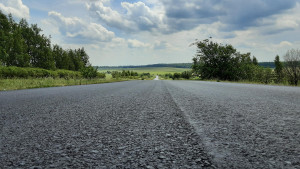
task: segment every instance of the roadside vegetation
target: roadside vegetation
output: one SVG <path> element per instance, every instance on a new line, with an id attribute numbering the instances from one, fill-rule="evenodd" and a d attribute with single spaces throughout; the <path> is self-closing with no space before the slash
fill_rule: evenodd
<path id="1" fill-rule="evenodd" d="M 267 64 L 270 65 L 274 65 L 274 69 L 264 67 L 259 65 L 257 58 L 253 56 L 251 58 L 251 53 L 247 53 L 243 54 L 239 52 L 231 45 L 227 45 L 219 44 L 208 39 L 201 41 L 197 41 L 191 45 L 196 45 L 198 49 L 194 58 L 193 57 L 192 72 L 186 72 L 170 74 L 166 74 L 162 77 L 168 79 L 192 79 L 235 82 L 257 83 L 262 84 L 267 84 L 288 85 L 299 86 L 300 74 L 300 50 L 292 49 L 287 51 L 287 53 L 283 56 L 284 62 L 281 61 L 279 56 L 277 55 L 274 60 L 274 64 Z"/>

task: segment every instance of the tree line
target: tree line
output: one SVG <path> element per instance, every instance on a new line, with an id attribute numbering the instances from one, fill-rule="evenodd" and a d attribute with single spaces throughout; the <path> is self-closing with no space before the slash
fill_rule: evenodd
<path id="1" fill-rule="evenodd" d="M 74 50 L 70 49 L 66 50 L 58 45 L 51 45 L 51 36 L 48 37 L 42 34 L 42 29 L 37 26 L 37 24 L 33 24 L 29 26 L 28 22 L 24 19 L 22 19 L 17 23 L 13 18 L 11 14 L 7 16 L 0 11 L 0 65 L 5 66 L 30 67 L 41 68 L 50 70 L 61 69 L 69 70 L 78 71 L 86 67 L 90 66 L 89 57 L 83 48 L 76 49 Z"/>
<path id="2" fill-rule="evenodd" d="M 293 49 L 288 51 L 284 57 L 285 62 L 281 62 L 279 56 L 276 56 L 274 61 L 275 69 L 267 68 L 258 65 L 258 61 L 256 57 L 251 57 L 251 53 L 247 53 L 243 54 L 239 52 L 231 45 L 225 45 L 214 42 L 208 39 L 201 41 L 197 41 L 191 45 L 197 45 L 197 51 L 195 56 L 193 60 L 192 70 L 194 75 L 199 76 L 203 79 L 212 79 L 234 81 L 238 81 L 242 80 L 258 82 L 265 83 L 267 84 L 273 82 L 278 83 L 282 83 L 287 82 L 292 85 L 296 85 L 297 86 L 300 79 L 300 50 Z"/>
<path id="3" fill-rule="evenodd" d="M 127 70 L 127 71 L 125 70 L 121 70 L 123 71 L 111 71 L 113 72 L 107 71 L 107 73 L 112 75 L 112 78 L 122 78 L 137 79 L 142 79 L 142 80 L 151 78 L 151 74 L 149 73 L 140 73 L 140 74 L 137 72 Z"/>

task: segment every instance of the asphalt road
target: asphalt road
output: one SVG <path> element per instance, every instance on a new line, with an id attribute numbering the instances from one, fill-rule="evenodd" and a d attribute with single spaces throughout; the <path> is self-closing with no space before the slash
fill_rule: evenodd
<path id="1" fill-rule="evenodd" d="M 206 82 L 194 81 L 159 81 L 133 81 L 105 84 L 37 89 L 0 92 L 0 168 L 146 168 L 150 169 L 157 168 L 300 168 L 300 88 L 272 86 Z"/>

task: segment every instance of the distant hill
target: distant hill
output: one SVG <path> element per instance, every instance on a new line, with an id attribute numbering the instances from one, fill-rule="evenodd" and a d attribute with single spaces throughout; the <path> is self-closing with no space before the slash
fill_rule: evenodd
<path id="1" fill-rule="evenodd" d="M 267 68 L 275 68 L 275 66 L 274 62 L 259 62 L 259 65 L 264 67 Z"/>
<path id="2" fill-rule="evenodd" d="M 164 67 L 181 68 L 191 68 L 192 64 L 193 63 L 174 63 L 166 64 L 160 63 L 162 64 L 157 64 L 141 65 L 137 65 L 121 66 L 98 66 L 98 68 L 103 69 L 113 69 L 130 68 L 143 68 L 160 67 Z M 259 62 L 259 65 L 268 68 L 275 68 L 275 66 L 274 62 Z"/>

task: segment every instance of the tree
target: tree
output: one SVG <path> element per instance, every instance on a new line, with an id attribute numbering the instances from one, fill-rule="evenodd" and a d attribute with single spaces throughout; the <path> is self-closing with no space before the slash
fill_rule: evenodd
<path id="1" fill-rule="evenodd" d="M 300 78 L 300 50 L 298 49 L 290 49 L 292 50 L 288 50 L 286 54 L 284 55 L 285 65 L 285 70 L 288 76 L 290 84 L 297 86 Z"/>
<path id="2" fill-rule="evenodd" d="M 9 21 L 6 15 L 1 12 L 1 9 L 0 12 L 0 61 L 1 61 L 3 65 L 7 65 L 7 61 L 8 57 L 7 51 L 9 51 L 8 48 L 8 46 L 10 39 L 11 26 Z"/>
<path id="3" fill-rule="evenodd" d="M 86 67 L 90 66 L 89 60 L 89 56 L 88 55 L 85 51 L 83 47 L 82 48 L 77 50 L 78 56 L 79 54 L 80 59 L 83 64 L 84 67 Z"/>
<path id="4" fill-rule="evenodd" d="M 195 65 L 192 67 L 194 72 L 200 72 L 202 78 L 207 79 L 215 79 L 213 78 L 224 80 L 235 80 L 234 63 L 234 59 L 233 55 L 236 53 L 236 49 L 232 47 L 234 46 L 228 45 L 224 45 L 216 43 L 213 42 L 207 39 L 202 41 L 197 41 L 191 45 L 197 45 L 198 48 L 197 53 L 193 60 L 193 62 L 199 65 Z M 196 70 L 199 69 L 201 70 Z"/>
<path id="5" fill-rule="evenodd" d="M 41 34 L 42 30 L 36 24 L 29 26 L 25 19 L 21 19 L 19 23 L 15 22 L 11 14 L 7 16 L 0 11 L 0 61 L 1 65 L 5 66 L 32 67 L 37 67 L 47 69 L 57 69 L 55 68 L 63 69 L 74 70 L 78 71 L 85 67 L 90 66 L 89 57 L 83 48 L 79 48 L 78 50 L 65 50 L 58 46 L 59 45 L 54 45 L 52 50 L 50 36 L 48 37 L 43 34 Z"/>
<path id="6" fill-rule="evenodd" d="M 278 83 L 282 82 L 283 78 L 283 65 L 281 61 L 280 62 L 280 57 L 277 55 L 275 58 L 274 62 L 275 66 L 275 69 L 274 70 L 276 74 L 276 83 Z"/>
<path id="7" fill-rule="evenodd" d="M 253 55 L 253 60 L 252 61 L 254 65 L 258 65 L 258 62 L 256 57 L 254 56 Z"/>
<path id="8" fill-rule="evenodd" d="M 12 39 L 11 48 L 8 54 L 9 56 L 8 65 L 12 66 L 27 67 L 29 66 L 30 62 L 30 56 L 26 53 L 26 49 L 27 47 L 25 43 L 25 41 L 22 37 L 21 33 L 21 29 L 18 27 L 17 27 L 13 34 Z"/>
<path id="9" fill-rule="evenodd" d="M 56 45 L 54 45 L 52 51 L 53 56 L 55 63 L 56 68 L 59 69 L 63 69 L 64 67 L 63 58 L 64 60 L 63 56 L 64 58 L 64 51 L 60 46 Z"/>

